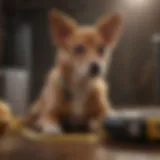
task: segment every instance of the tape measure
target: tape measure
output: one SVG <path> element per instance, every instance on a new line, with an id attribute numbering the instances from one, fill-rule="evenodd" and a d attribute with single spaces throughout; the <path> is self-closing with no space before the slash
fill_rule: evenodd
<path id="1" fill-rule="evenodd" d="M 106 131 L 109 135 L 110 139 L 114 140 L 118 140 L 125 141 L 125 140 L 130 141 L 144 142 L 145 141 L 156 142 L 160 141 L 160 112 L 156 112 L 156 114 L 153 114 L 153 111 L 149 113 L 149 112 L 132 111 L 130 112 L 124 111 L 126 112 L 121 112 L 116 115 L 114 115 L 106 117 L 105 121 L 104 122 L 104 127 Z"/>
<path id="2" fill-rule="evenodd" d="M 27 138 L 34 141 L 38 141 L 53 142 L 79 142 L 83 143 L 88 142 L 92 143 L 97 142 L 99 141 L 100 137 L 94 134 L 69 134 L 53 135 L 47 135 L 40 133 L 34 132 L 34 131 L 27 128 L 23 128 L 20 133 L 24 138 Z"/>
<path id="3" fill-rule="evenodd" d="M 160 117 L 155 117 L 151 118 L 148 118 L 147 121 L 147 132 L 149 139 L 154 140 L 160 140 Z"/>

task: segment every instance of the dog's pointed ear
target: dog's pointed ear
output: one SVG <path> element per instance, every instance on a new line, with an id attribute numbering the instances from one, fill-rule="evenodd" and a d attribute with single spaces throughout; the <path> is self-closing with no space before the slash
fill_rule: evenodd
<path id="1" fill-rule="evenodd" d="M 50 30 L 55 43 L 60 45 L 64 45 L 69 37 L 73 35 L 77 26 L 77 22 L 73 20 L 73 19 L 61 12 L 56 9 L 52 9 L 49 13 L 49 28 Z"/>
<path id="2" fill-rule="evenodd" d="M 109 15 L 108 16 L 104 16 L 97 21 L 96 26 L 102 37 L 106 45 L 110 45 L 115 44 L 115 43 L 117 40 L 119 36 L 121 28 L 122 28 L 122 18 L 120 14 L 116 13 L 115 14 Z"/>

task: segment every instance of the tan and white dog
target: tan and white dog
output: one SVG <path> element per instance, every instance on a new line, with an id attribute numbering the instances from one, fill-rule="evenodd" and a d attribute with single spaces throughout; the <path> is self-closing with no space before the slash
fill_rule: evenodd
<path id="1" fill-rule="evenodd" d="M 108 85 L 105 80 L 105 74 L 109 65 L 112 50 L 117 42 L 122 24 L 122 20 L 120 15 L 116 13 L 114 14 L 104 16 L 97 21 L 95 25 L 91 26 L 79 26 L 76 21 L 55 9 L 53 9 L 49 14 L 49 28 L 53 42 L 57 47 L 57 55 L 54 68 L 52 68 L 47 78 L 43 89 L 32 109 L 32 114 L 37 116 L 36 122 L 41 128 L 44 133 L 60 133 L 61 131 L 60 120 L 64 118 L 70 118 L 74 121 L 88 124 L 93 131 L 95 126 L 93 122 L 97 122 L 100 124 L 104 117 L 111 112 L 111 109 L 108 98 Z"/>

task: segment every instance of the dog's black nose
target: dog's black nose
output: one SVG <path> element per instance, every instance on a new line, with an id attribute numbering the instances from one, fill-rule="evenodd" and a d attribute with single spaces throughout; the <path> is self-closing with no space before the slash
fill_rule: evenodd
<path id="1" fill-rule="evenodd" d="M 90 75 L 92 76 L 96 76 L 100 74 L 100 66 L 98 64 L 94 62 L 95 63 L 91 63 L 90 66 Z"/>

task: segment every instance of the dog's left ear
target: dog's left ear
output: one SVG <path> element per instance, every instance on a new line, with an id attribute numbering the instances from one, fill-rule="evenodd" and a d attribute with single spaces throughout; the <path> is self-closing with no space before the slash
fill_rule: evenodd
<path id="1" fill-rule="evenodd" d="M 122 18 L 120 14 L 116 13 L 111 15 L 110 15 L 102 17 L 103 18 L 100 18 L 96 24 L 96 26 L 102 37 L 106 45 L 111 45 L 115 44 L 119 36 L 121 28 L 122 28 Z"/>
<path id="2" fill-rule="evenodd" d="M 77 22 L 67 15 L 66 15 L 58 10 L 56 9 L 52 9 L 49 13 L 49 27 L 52 37 L 53 35 L 52 39 L 53 38 L 55 43 L 59 45 L 65 45 L 69 37 L 73 35 L 77 26 Z"/>

